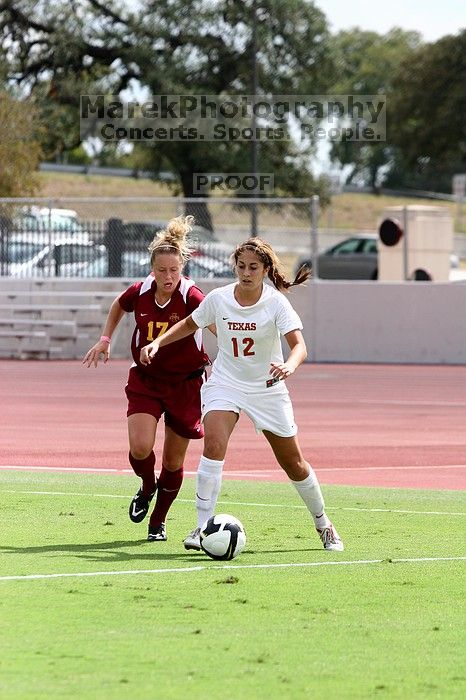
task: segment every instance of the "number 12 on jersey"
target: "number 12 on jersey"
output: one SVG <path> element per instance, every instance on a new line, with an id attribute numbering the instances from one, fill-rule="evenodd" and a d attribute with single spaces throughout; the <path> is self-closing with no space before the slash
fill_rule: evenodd
<path id="1" fill-rule="evenodd" d="M 232 337 L 231 339 L 233 347 L 233 357 L 239 357 L 240 355 L 247 356 L 253 356 L 256 354 L 252 349 L 254 345 L 254 339 L 246 337 L 241 339 L 241 344 L 236 337 Z"/>

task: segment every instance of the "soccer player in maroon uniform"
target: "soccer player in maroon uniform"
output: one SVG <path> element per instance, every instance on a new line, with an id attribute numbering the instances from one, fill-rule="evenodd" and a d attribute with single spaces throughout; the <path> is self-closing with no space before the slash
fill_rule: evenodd
<path id="1" fill-rule="evenodd" d="M 189 440 L 203 437 L 201 418 L 200 391 L 209 359 L 203 348 L 201 331 L 179 341 L 174 348 L 165 348 L 157 355 L 157 362 L 145 366 L 140 363 L 140 352 L 142 348 L 195 310 L 205 296 L 192 280 L 182 276 L 182 269 L 191 252 L 186 237 L 191 229 L 193 217 L 177 217 L 169 222 L 165 231 L 159 232 L 149 247 L 152 272 L 144 281 L 133 284 L 113 301 L 100 340 L 84 355 L 83 364 L 97 367 L 101 354 L 108 362 L 112 334 L 125 313 L 134 312 L 136 324 L 131 343 L 133 363 L 130 369 L 126 389 L 128 404 L 129 461 L 134 471 L 142 480 L 142 485 L 130 503 L 129 516 L 133 522 L 141 522 L 147 515 L 151 501 L 157 491 L 156 503 L 149 520 L 148 541 L 163 541 L 167 539 L 165 521 L 169 509 L 181 488 L 183 477 L 183 464 Z M 154 448 L 157 426 L 163 413 L 165 422 L 165 433 L 160 474 L 156 480 Z"/>

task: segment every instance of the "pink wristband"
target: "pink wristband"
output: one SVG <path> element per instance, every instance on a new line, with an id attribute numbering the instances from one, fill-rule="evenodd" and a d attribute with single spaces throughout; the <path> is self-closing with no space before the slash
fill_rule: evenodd
<path id="1" fill-rule="evenodd" d="M 110 344 L 111 342 L 111 338 L 108 336 L 102 335 L 100 338 L 100 340 L 101 342 L 105 342 Z"/>

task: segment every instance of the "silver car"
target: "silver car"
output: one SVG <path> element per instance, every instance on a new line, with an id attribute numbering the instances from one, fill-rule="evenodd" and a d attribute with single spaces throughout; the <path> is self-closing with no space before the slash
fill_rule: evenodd
<path id="1" fill-rule="evenodd" d="M 1 242 L 0 251 L 1 272 L 11 277 L 52 277 L 56 276 L 67 277 L 79 276 L 82 271 L 94 260 L 105 252 L 105 248 L 88 241 L 85 236 L 83 241 L 78 233 L 71 238 L 64 238 L 54 237 L 51 244 L 45 240 L 30 240 L 30 236 L 13 236 Z"/>
<path id="2" fill-rule="evenodd" d="M 378 238 L 376 234 L 361 234 L 344 240 L 318 255 L 318 277 L 325 279 L 345 279 L 376 280 L 378 276 L 378 255 L 377 242 Z M 312 270 L 312 260 L 308 259 L 299 260 L 297 267 L 306 263 Z"/>
<path id="3" fill-rule="evenodd" d="M 233 276 L 233 270 L 229 264 L 210 255 L 197 251 L 188 261 L 184 266 L 183 273 L 195 280 L 214 277 L 221 278 Z M 141 253 L 134 251 L 123 251 L 121 258 L 121 276 L 125 277 L 142 279 L 150 273 L 150 259 L 148 253 Z M 107 277 L 109 269 L 108 254 L 106 250 L 100 256 L 79 272 L 79 276 L 88 277 Z"/>

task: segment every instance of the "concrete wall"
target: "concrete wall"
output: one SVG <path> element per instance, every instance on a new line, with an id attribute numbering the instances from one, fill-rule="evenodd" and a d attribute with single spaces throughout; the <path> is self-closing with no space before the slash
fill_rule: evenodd
<path id="1" fill-rule="evenodd" d="M 320 362 L 403 363 L 466 364 L 466 283 L 378 282 L 318 280 L 292 290 L 289 299 L 302 318 L 310 360 Z M 78 337 L 68 350 L 64 347 L 54 357 L 80 357 L 98 338 L 111 301 L 130 282 L 122 280 L 14 280 L 0 277 L 0 305 L 12 307 L 16 304 L 55 306 L 48 312 L 47 319 L 66 319 L 65 311 L 71 302 L 82 305 L 100 305 L 99 313 L 92 320 L 81 319 L 82 328 Z M 134 324 L 131 316 L 127 315 L 119 327 L 112 344 L 112 357 L 129 357 L 130 340 Z M 211 357 L 215 356 L 216 343 L 209 331 L 205 331 L 206 347 Z M 205 293 L 219 285 L 220 280 L 206 281 L 198 282 Z M 17 346 L 13 331 L 13 349 Z"/>
<path id="2" fill-rule="evenodd" d="M 363 282 L 348 284 L 343 282 L 313 283 L 307 290 L 300 290 L 296 302 L 296 308 L 302 314 L 306 329 L 305 336 L 311 350 L 313 360 L 323 362 L 433 363 L 447 364 L 466 363 L 466 284 L 398 283 L 377 283 Z"/>
<path id="3" fill-rule="evenodd" d="M 319 280 L 310 283 L 306 286 L 294 288 L 289 295 L 289 299 L 302 319 L 304 327 L 303 333 L 308 347 L 309 359 L 316 362 L 334 362 L 466 364 L 466 283 L 439 284 L 426 282 L 392 283 L 356 282 Z M 205 282 L 201 286 L 206 293 L 215 285 Z M 211 350 L 213 344 L 206 334 L 206 343 Z"/>

